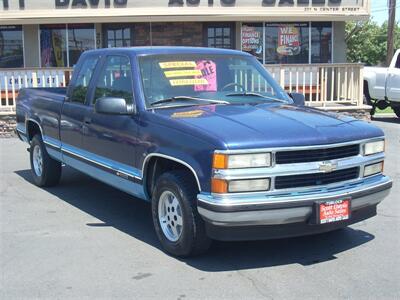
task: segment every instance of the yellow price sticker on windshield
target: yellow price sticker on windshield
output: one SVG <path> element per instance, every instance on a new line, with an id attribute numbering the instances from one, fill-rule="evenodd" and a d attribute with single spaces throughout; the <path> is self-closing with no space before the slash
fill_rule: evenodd
<path id="1" fill-rule="evenodd" d="M 173 113 L 172 118 L 194 118 L 202 116 L 205 112 L 201 110 L 192 110 L 194 111 L 177 112 Z"/>
<path id="2" fill-rule="evenodd" d="M 194 69 L 192 70 L 181 70 L 165 71 L 164 73 L 167 78 L 176 77 L 196 76 L 200 76 L 202 75 L 201 70 Z"/>
<path id="3" fill-rule="evenodd" d="M 172 86 L 179 86 L 196 85 L 208 85 L 208 81 L 207 80 L 203 78 L 198 78 L 200 79 L 178 79 L 170 80 L 171 87 Z"/>
<path id="4" fill-rule="evenodd" d="M 162 69 L 175 68 L 182 68 L 191 67 L 195 67 L 197 66 L 195 62 L 196 61 L 172 61 L 170 62 L 160 62 L 159 64 Z"/>

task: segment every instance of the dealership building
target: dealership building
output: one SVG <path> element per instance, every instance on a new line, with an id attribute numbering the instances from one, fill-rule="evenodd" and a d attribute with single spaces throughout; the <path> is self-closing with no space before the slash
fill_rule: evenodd
<path id="1" fill-rule="evenodd" d="M 370 0 L 0 0 L 0 68 L 24 68 L 73 67 L 82 52 L 89 49 L 110 47 L 147 46 L 172 45 L 177 46 L 204 46 L 236 49 L 252 53 L 264 64 L 291 64 L 342 63 L 346 62 L 345 21 L 364 20 L 370 16 Z"/>

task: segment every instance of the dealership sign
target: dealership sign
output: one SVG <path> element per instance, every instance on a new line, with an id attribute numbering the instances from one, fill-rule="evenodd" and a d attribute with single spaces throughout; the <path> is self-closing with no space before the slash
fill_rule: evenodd
<path id="1" fill-rule="evenodd" d="M 129 0 L 54 0 L 55 7 L 59 8 L 72 7 L 70 8 L 87 7 L 99 7 L 101 4 L 105 7 L 127 7 Z M 260 3 L 265 6 L 286 5 L 292 6 L 297 5 L 323 5 L 327 4 L 336 5 L 340 5 L 343 0 L 296 0 L 298 1 L 290 0 L 259 0 Z M 207 3 L 207 5 L 214 5 L 214 3 L 219 1 L 221 5 L 227 5 L 233 6 L 241 0 L 196 0 L 166 0 L 168 3 L 168 5 L 174 5 L 179 6 L 188 5 L 192 6 L 199 5 L 203 2 Z M 10 9 L 10 4 L 14 0 L 2 0 L 4 9 Z M 17 4 L 20 9 L 25 9 L 26 5 L 24 4 L 29 1 L 23 0 L 18 0 Z"/>
<path id="2" fill-rule="evenodd" d="M 335 7 L 342 6 L 363 8 L 365 1 L 353 0 L 155 0 L 151 1 L 139 0 L 0 0 L 0 7 L 4 10 L 48 9 L 52 8 L 59 9 L 64 9 L 66 8 L 75 9 L 79 8 L 84 9 L 119 8 L 142 7 L 184 7 L 182 6 L 191 7 L 201 6 L 212 7 L 227 7 L 231 6 L 244 7 L 277 7 L 281 8 L 290 7 Z"/>
<path id="3" fill-rule="evenodd" d="M 0 0 L 0 24 L 4 25 L 27 24 L 52 24 L 61 22 L 68 23 L 77 23 L 113 21 L 123 22 L 148 21 L 151 17 L 152 21 L 178 21 L 186 17 L 189 21 L 191 16 L 201 16 L 201 21 L 229 21 L 242 20 L 263 21 L 267 16 L 275 19 L 291 17 L 295 20 L 300 16 L 312 20 L 328 20 L 324 15 L 332 16 L 329 20 L 359 20 L 367 18 L 370 14 L 370 1 L 350 0 L 150 0 L 24 0 Z"/>

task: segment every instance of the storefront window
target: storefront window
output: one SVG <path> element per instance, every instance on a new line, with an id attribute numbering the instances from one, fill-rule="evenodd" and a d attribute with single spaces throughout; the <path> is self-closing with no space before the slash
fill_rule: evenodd
<path id="1" fill-rule="evenodd" d="M 266 23 L 265 32 L 265 64 L 280 64 L 303 63 L 309 63 L 309 23 Z"/>
<path id="2" fill-rule="evenodd" d="M 104 26 L 103 33 L 105 37 L 104 47 L 110 48 L 115 47 L 128 47 L 133 46 L 133 35 L 134 29 L 133 25 L 129 24 L 108 24 Z"/>
<path id="3" fill-rule="evenodd" d="M 23 49 L 22 26 L 0 26 L 0 68 L 18 68 L 24 66 L 23 55 Z"/>
<path id="4" fill-rule="evenodd" d="M 41 67 L 68 67 L 67 54 L 67 45 L 66 30 L 66 26 L 62 24 L 58 25 L 42 25 L 40 28 L 40 36 L 41 58 Z"/>
<path id="5" fill-rule="evenodd" d="M 251 54 L 257 58 L 261 62 L 263 62 L 263 47 L 264 43 L 263 30 L 263 23 L 245 23 L 242 27 L 242 35 L 241 44 L 242 50 Z"/>
<path id="6" fill-rule="evenodd" d="M 69 64 L 71 67 L 76 64 L 80 56 L 84 51 L 94 49 L 95 47 L 95 32 L 94 25 L 90 24 L 91 25 L 83 24 L 71 24 L 67 25 L 68 29 L 68 42 L 69 60 Z"/>
<path id="7" fill-rule="evenodd" d="M 207 24 L 207 34 L 206 38 L 208 47 L 234 49 L 233 26 L 229 23 L 225 24 L 221 23 L 223 24 Z"/>
<path id="8" fill-rule="evenodd" d="M 41 63 L 41 67 L 66 67 L 68 66 L 73 67 L 77 62 L 82 52 L 95 48 L 95 32 L 94 25 L 78 24 L 65 25 L 60 24 L 58 25 L 42 25 L 40 28 Z"/>
<path id="9" fill-rule="evenodd" d="M 278 64 L 331 63 L 332 51 L 332 22 L 310 22 L 308 23 L 243 23 L 242 27 L 241 42 L 242 51 L 250 53 L 256 57 L 261 62 L 267 64 Z M 310 43 L 310 39 L 309 34 L 311 30 L 311 49 L 309 49 Z M 265 62 L 263 59 L 264 55 L 263 51 L 265 51 Z"/>
<path id="10" fill-rule="evenodd" d="M 311 49 L 311 63 L 331 63 L 332 51 L 332 23 L 328 22 L 313 22 L 311 28 L 311 40 L 312 44 Z"/>

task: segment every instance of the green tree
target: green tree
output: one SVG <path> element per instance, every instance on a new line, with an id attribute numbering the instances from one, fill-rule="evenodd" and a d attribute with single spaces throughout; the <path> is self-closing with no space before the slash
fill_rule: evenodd
<path id="1" fill-rule="evenodd" d="M 367 65 L 373 65 L 384 64 L 386 59 L 387 37 L 387 22 L 380 25 L 373 21 L 369 21 L 365 22 L 348 22 L 346 25 L 347 58 L 348 62 L 361 62 Z M 400 25 L 398 22 L 395 26 L 395 49 L 400 49 Z"/>

